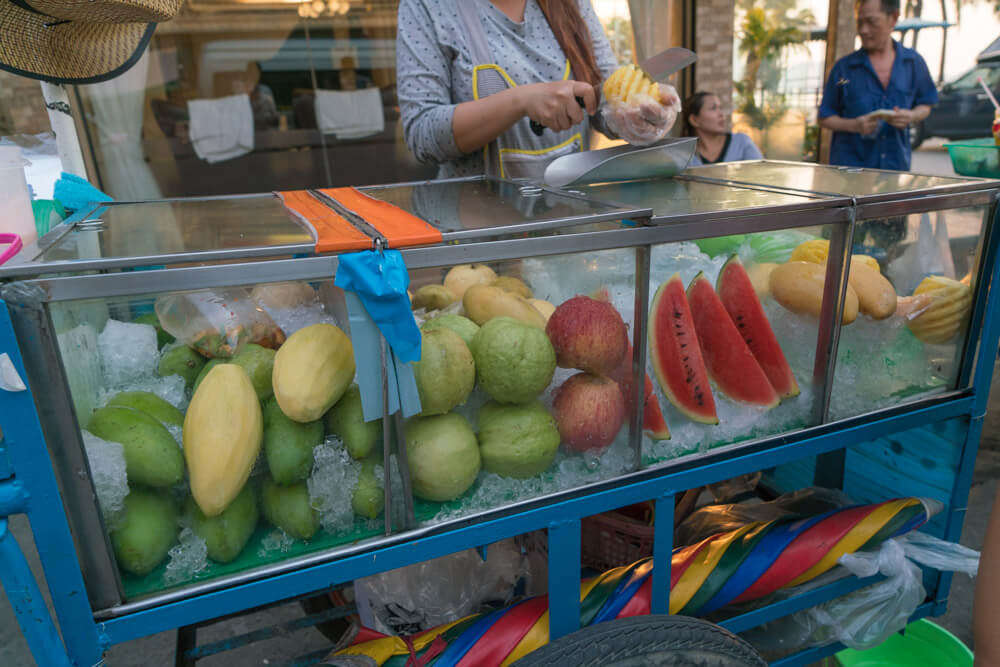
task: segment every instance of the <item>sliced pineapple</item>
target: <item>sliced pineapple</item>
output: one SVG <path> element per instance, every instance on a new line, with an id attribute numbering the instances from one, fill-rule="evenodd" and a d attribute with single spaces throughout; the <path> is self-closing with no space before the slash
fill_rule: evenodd
<path id="1" fill-rule="evenodd" d="M 618 68 L 603 84 L 603 94 L 607 100 L 630 103 L 633 97 L 639 95 L 646 95 L 659 102 L 659 90 L 657 84 L 649 79 L 644 72 L 633 64 L 629 64 Z"/>

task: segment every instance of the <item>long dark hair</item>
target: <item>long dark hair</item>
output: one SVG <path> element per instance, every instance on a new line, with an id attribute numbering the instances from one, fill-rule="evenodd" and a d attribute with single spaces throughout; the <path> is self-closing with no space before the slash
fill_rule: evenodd
<path id="1" fill-rule="evenodd" d="M 546 18 L 548 23 L 562 50 L 570 64 L 573 78 L 596 86 L 601 83 L 603 76 L 597 64 L 590 33 L 580 11 L 576 0 L 536 0 Z"/>
<path id="2" fill-rule="evenodd" d="M 696 136 L 695 128 L 691 125 L 690 120 L 691 116 L 699 116 L 703 108 L 708 97 L 716 95 L 707 91 L 698 91 L 685 100 L 682 107 L 683 135 L 689 137 Z"/>

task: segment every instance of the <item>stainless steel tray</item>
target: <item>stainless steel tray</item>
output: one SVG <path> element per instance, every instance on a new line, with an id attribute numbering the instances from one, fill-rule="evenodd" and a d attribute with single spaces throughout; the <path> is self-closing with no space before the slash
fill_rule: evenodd
<path id="1" fill-rule="evenodd" d="M 545 169 L 544 184 L 554 187 L 563 187 L 580 184 L 640 179 L 658 177 L 672 177 L 686 168 L 695 150 L 697 139 L 692 137 L 666 139 L 648 147 L 638 148 L 626 144 L 605 149 L 575 153 L 557 158 Z"/>

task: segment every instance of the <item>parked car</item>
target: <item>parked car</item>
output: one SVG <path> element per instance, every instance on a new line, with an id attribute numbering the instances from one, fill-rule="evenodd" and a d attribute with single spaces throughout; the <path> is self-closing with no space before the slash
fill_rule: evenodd
<path id="1" fill-rule="evenodd" d="M 996 97 L 1000 97 L 1000 52 L 994 48 L 995 44 L 979 55 L 975 66 L 952 81 L 944 84 L 939 91 L 939 102 L 932 110 L 927 119 L 911 128 L 910 137 L 912 147 L 916 149 L 926 138 L 941 137 L 951 140 L 990 137 L 995 108 L 977 80 L 981 77 Z"/>

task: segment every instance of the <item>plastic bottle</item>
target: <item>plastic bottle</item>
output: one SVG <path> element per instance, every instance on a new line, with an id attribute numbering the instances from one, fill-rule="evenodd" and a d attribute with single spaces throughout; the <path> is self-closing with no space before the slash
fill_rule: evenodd
<path id="1" fill-rule="evenodd" d="M 24 245 L 34 242 L 37 238 L 37 234 L 24 169 L 25 163 L 19 146 L 0 146 L 0 232 L 19 234 Z"/>

